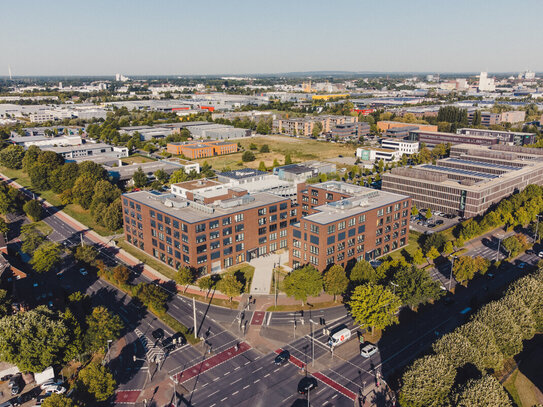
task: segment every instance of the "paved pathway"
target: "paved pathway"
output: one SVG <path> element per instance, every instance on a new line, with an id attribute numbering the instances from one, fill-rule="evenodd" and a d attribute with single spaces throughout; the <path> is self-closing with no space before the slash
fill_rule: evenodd
<path id="1" fill-rule="evenodd" d="M 288 252 L 280 254 L 270 254 L 250 260 L 249 264 L 255 267 L 254 275 L 252 281 L 250 291 L 250 295 L 269 295 L 271 290 L 271 286 L 274 267 L 278 264 L 280 265 L 288 262 L 289 257 Z"/>

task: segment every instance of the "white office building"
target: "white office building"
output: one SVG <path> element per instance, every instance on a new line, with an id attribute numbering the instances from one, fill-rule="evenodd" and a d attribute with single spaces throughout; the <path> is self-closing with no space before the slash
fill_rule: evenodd
<path id="1" fill-rule="evenodd" d="M 481 72 L 479 76 L 479 83 L 478 87 L 479 91 L 487 91 L 491 92 L 495 91 L 495 83 L 494 78 L 488 78 L 488 76 L 487 72 Z"/>
<path id="2" fill-rule="evenodd" d="M 419 143 L 416 141 L 397 139 L 382 139 L 381 144 L 382 148 L 394 150 L 399 152 L 400 156 L 404 154 L 410 155 L 419 152 Z"/>

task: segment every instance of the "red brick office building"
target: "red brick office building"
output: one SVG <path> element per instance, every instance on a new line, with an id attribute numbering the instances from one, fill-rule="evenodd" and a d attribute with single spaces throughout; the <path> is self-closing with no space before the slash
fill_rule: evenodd
<path id="1" fill-rule="evenodd" d="M 322 271 L 332 264 L 346 265 L 350 261 L 362 259 L 370 260 L 407 245 L 411 200 L 406 196 L 334 181 L 311 185 L 299 184 L 297 194 L 298 205 L 292 206 L 291 199 L 265 192 L 250 194 L 240 188 L 223 187 L 202 182 L 198 189 L 184 195 L 143 191 L 128 193 L 122 196 L 125 235 L 126 241 L 175 269 L 184 266 L 196 269 L 199 274 L 213 273 L 280 249 L 288 249 L 290 266 L 295 267 L 310 263 Z M 175 185 L 187 189 L 192 181 Z"/>
<path id="2" fill-rule="evenodd" d="M 409 222 L 411 211 L 411 199 L 407 196 L 357 186 L 335 181 L 331 181 L 312 185 L 299 184 L 298 189 L 298 202 L 300 203 L 302 216 L 299 222 L 292 225 L 289 240 L 290 255 L 289 260 L 292 268 L 309 263 L 322 271 L 334 264 L 346 265 L 362 259 L 371 260 L 407 245 L 409 232 Z"/>
<path id="3" fill-rule="evenodd" d="M 221 195 L 219 200 L 203 203 L 170 194 L 142 191 L 123 194 L 122 199 L 125 237 L 126 241 L 177 270 L 181 266 L 193 267 L 200 274 L 217 272 L 230 266 L 248 261 L 252 258 L 287 247 L 287 237 L 290 224 L 296 221 L 296 208 L 292 208 L 290 199 L 267 193 L 248 194 L 238 189 L 231 191 L 230 197 Z"/>

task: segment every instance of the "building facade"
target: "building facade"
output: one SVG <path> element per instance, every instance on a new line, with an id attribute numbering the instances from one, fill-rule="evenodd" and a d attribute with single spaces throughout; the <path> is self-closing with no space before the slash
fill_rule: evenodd
<path id="1" fill-rule="evenodd" d="M 292 268 L 310 263 L 322 272 L 335 263 L 344 267 L 362 259 L 371 260 L 407 245 L 409 230 L 409 219 L 411 211 L 411 201 L 408 196 L 385 192 L 336 181 L 329 181 L 323 183 L 310 185 L 300 184 L 298 188 L 298 201 L 301 207 L 302 216 L 299 222 L 292 224 L 292 232 L 289 237 L 290 256 L 289 261 Z"/>
<path id="2" fill-rule="evenodd" d="M 458 144 L 468 144 L 488 146 L 491 145 L 498 144 L 499 140 L 495 137 L 487 135 L 474 135 L 460 134 L 441 132 L 433 132 L 417 130 L 410 131 L 409 140 L 413 141 L 417 141 L 420 143 L 424 143 L 428 146 L 432 147 L 441 144 L 449 143 L 453 145 Z"/>
<path id="3" fill-rule="evenodd" d="M 217 141 L 207 141 L 209 142 L 187 143 L 167 143 L 167 152 L 176 155 L 183 155 L 188 158 L 193 159 L 210 157 L 238 152 L 238 148 L 237 143 Z"/>
<path id="4" fill-rule="evenodd" d="M 533 144 L 537 142 L 537 136 L 535 133 L 515 132 L 500 130 L 479 129 L 475 128 L 461 128 L 457 130 L 457 134 L 461 134 L 471 136 L 481 136 L 494 137 L 498 139 L 501 143 L 508 143 L 521 146 Z"/>
<path id="5" fill-rule="evenodd" d="M 478 146 L 463 144 L 451 147 L 450 157 L 439 160 L 435 164 L 424 164 L 409 168 L 396 168 L 382 175 L 382 190 L 397 193 L 409 195 L 418 207 L 469 217 L 483 214 L 489 207 L 515 192 L 521 190 L 530 184 L 543 185 L 543 150 L 539 149 L 504 145 Z"/>

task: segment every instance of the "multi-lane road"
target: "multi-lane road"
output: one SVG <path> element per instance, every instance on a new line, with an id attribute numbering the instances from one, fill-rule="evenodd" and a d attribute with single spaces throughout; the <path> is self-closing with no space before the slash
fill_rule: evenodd
<path id="1" fill-rule="evenodd" d="M 119 383 L 117 398 L 119 404 L 133 403 L 155 374 L 170 377 L 178 382 L 178 390 L 183 389 L 182 405 L 211 407 L 229 405 L 252 406 L 291 406 L 307 399 L 297 393 L 297 384 L 304 375 L 311 375 L 318 380 L 319 387 L 310 393 L 310 404 L 316 406 L 352 406 L 359 401 L 360 395 L 367 396 L 366 405 L 378 402 L 373 391 L 383 389 L 383 383 L 377 376 L 380 372 L 384 378 L 390 377 L 424 350 L 438 337 L 464 322 L 465 316 L 459 312 L 469 306 L 473 308 L 487 301 L 504 286 L 524 273 L 526 269 L 510 266 L 492 278 L 484 277 L 472 282 L 468 288 L 459 287 L 452 303 L 439 302 L 422 308 L 416 314 L 407 310 L 402 311 L 401 324 L 388 328 L 379 343 L 379 352 L 367 360 L 359 355 L 358 330 L 343 306 L 302 314 L 298 312 L 255 312 L 247 309 L 243 313 L 248 325 L 285 331 L 283 346 L 275 352 L 262 353 L 246 342 L 240 329 L 239 312 L 196 302 L 198 334 L 205 339 L 205 345 L 199 345 L 200 350 L 186 344 L 167 355 L 158 372 L 156 363 L 149 363 L 149 357 L 160 353 L 151 334 L 155 329 L 162 328 L 168 337 L 172 331 L 160 321 L 140 307 L 128 296 L 108 283 L 91 275 L 82 276 L 74 266 L 64 273 L 60 283 L 67 292 L 79 290 L 89 294 L 95 304 L 104 304 L 120 315 L 126 326 L 123 348 L 109 362 Z M 47 217 L 43 220 L 54 229 L 49 238 L 59 242 L 77 242 L 82 239 L 89 244 L 96 243 L 59 215 L 54 208 L 47 208 Z M 321 321 L 329 327 L 344 324 L 353 331 L 353 340 L 339 347 L 332 355 L 327 344 L 327 334 L 322 330 Z M 193 325 L 192 300 L 174 294 L 168 305 L 170 315 L 188 327 Z M 290 352 L 291 360 L 283 366 L 276 366 L 273 362 L 276 355 L 283 348 Z M 112 262 L 120 262 L 116 249 L 98 244 L 102 254 Z M 534 264 L 540 259 L 532 254 L 523 254 L 518 261 Z M 294 326 L 307 328 L 293 340 L 289 334 Z M 311 320 L 317 321 L 312 335 L 307 333 Z M 483 250 L 480 254 L 489 257 L 495 255 L 495 250 Z M 136 281 L 150 281 L 145 275 L 137 274 Z"/>

